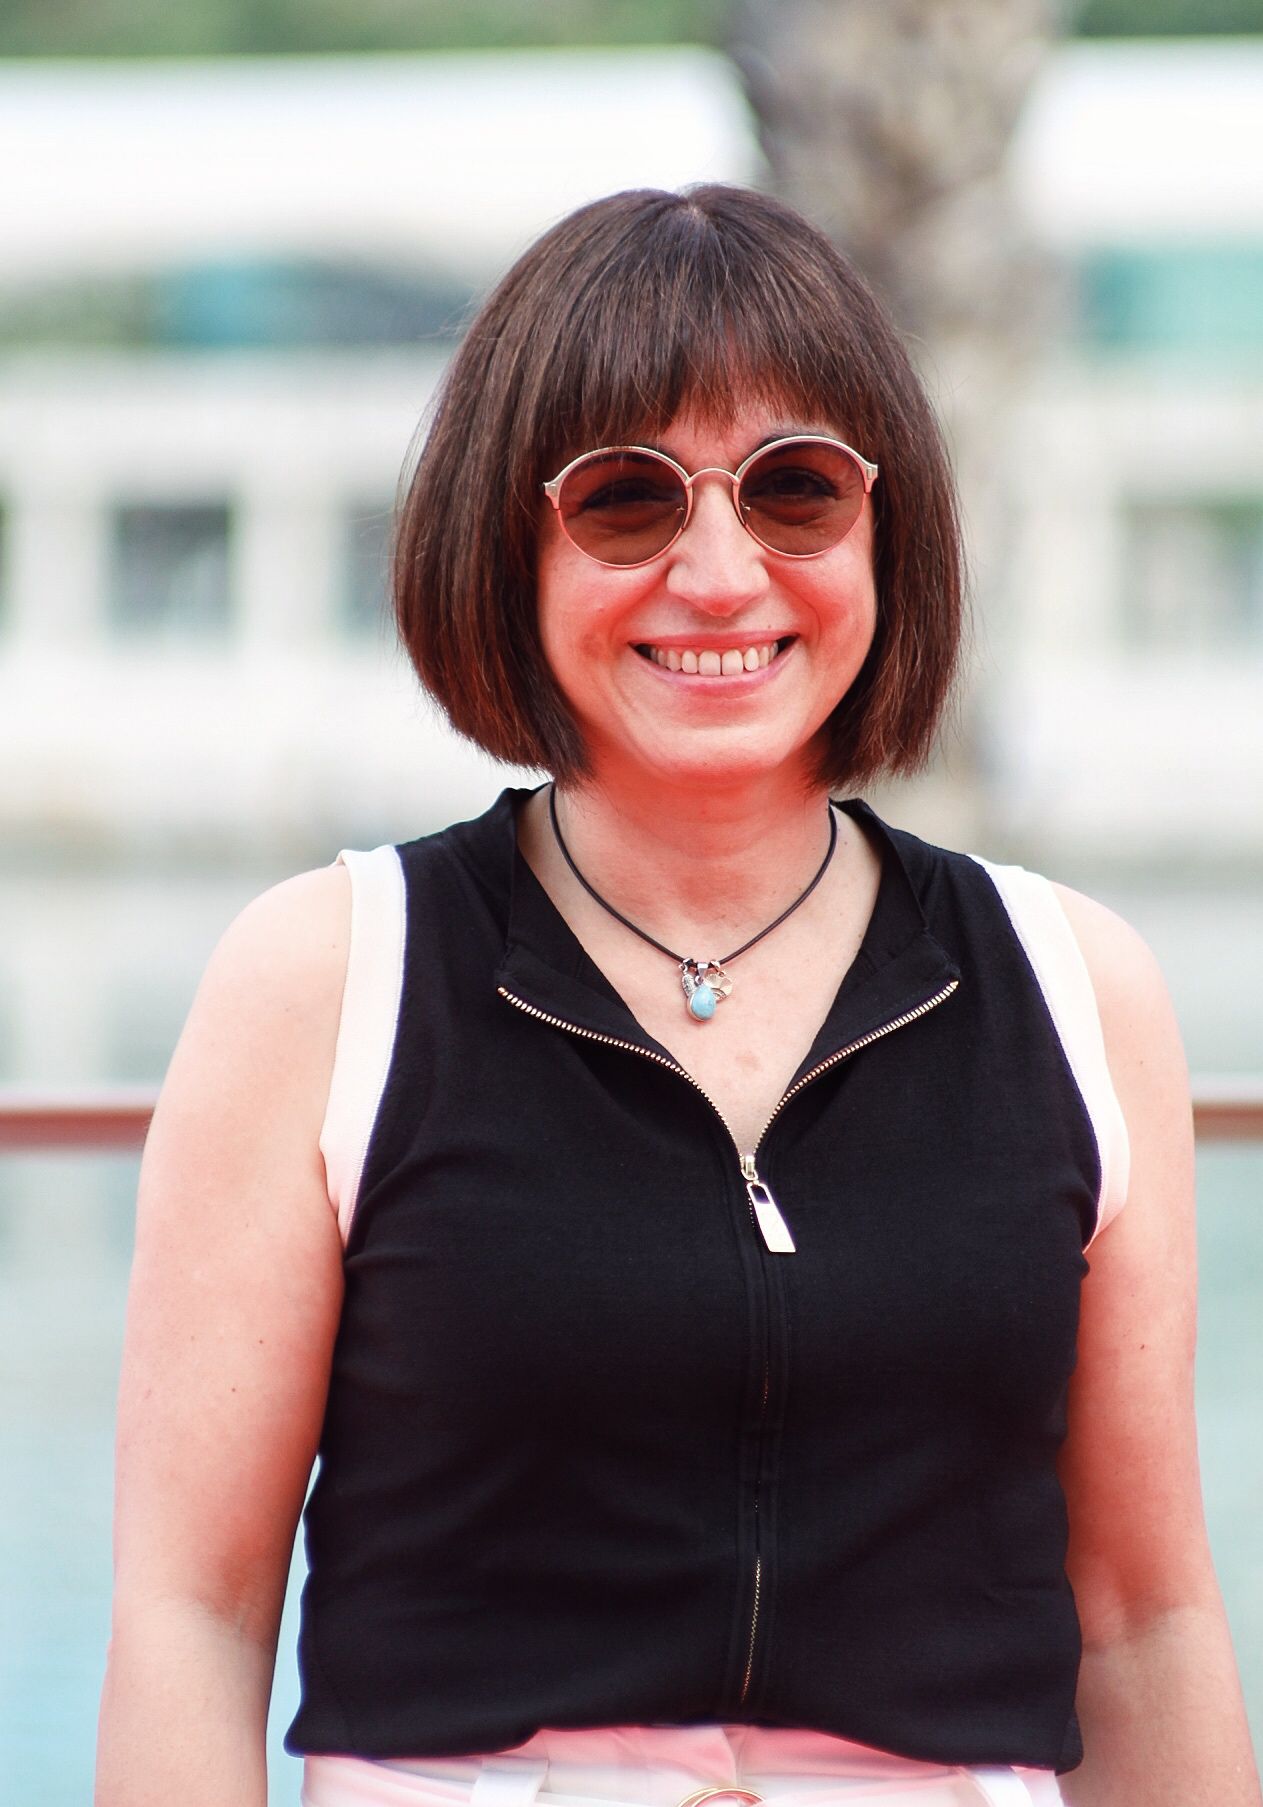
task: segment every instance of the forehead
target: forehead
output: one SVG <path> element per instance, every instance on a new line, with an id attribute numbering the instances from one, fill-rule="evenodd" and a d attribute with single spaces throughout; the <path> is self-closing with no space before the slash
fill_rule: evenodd
<path id="1" fill-rule="evenodd" d="M 820 434 L 831 437 L 842 437 L 840 426 L 821 411 L 773 403 L 747 402 L 720 415 L 703 409 L 687 408 L 659 427 L 646 423 L 644 435 L 632 441 L 663 452 L 688 468 L 711 462 L 732 469 L 762 445 L 799 434 Z"/>
<path id="2" fill-rule="evenodd" d="M 729 343 L 726 363 L 713 345 L 689 348 L 661 346 L 640 365 L 621 369 L 617 358 L 596 367 L 577 354 L 574 369 L 549 372 L 553 380 L 540 386 L 541 410 L 537 417 L 532 452 L 543 480 L 586 451 L 617 445 L 642 445 L 662 450 L 689 469 L 716 463 L 732 470 L 764 440 L 812 430 L 856 444 L 858 397 L 845 384 L 806 380 L 817 365 L 808 360 L 798 369 L 785 370 L 750 361 L 740 343 Z"/>

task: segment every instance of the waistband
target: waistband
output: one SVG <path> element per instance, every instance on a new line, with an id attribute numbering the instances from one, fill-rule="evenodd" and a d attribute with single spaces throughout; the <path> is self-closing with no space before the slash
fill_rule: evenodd
<path id="1" fill-rule="evenodd" d="M 303 1807 L 869 1807 L 1062 1807 L 1062 1798 L 1053 1773 L 996 1766 L 948 1767 L 903 1758 L 823 1734 L 776 1728 L 701 1726 L 655 1726 L 543 1732 L 514 1750 L 481 1756 L 371 1761 L 354 1757 L 308 1756 L 304 1770 Z"/>

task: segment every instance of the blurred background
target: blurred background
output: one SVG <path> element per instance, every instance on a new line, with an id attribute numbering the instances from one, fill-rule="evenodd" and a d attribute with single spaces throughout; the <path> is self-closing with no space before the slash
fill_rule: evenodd
<path id="1" fill-rule="evenodd" d="M 1136 922 L 1166 965 L 1195 1072 L 1212 1080 L 1263 1074 L 1263 0 L 557 0 L 62 0 L 8 0 L 0 21 L 0 1083 L 13 1098 L 131 1085 L 142 1100 L 161 1077 L 208 952 L 236 910 L 266 885 L 350 847 L 404 840 L 484 806 L 512 777 L 454 740 L 420 696 L 387 626 L 384 579 L 396 485 L 439 375 L 481 293 L 538 231 L 578 202 L 618 188 L 720 179 L 770 186 L 825 226 L 888 297 L 948 425 L 965 493 L 976 583 L 971 675 L 936 769 L 876 803 L 928 837 L 1036 867 L 1096 894 Z M 108 1618 L 111 1421 L 137 1170 L 134 1151 L 0 1153 L 0 1798 L 55 1807 L 87 1801 Z M 1201 1145 L 1202 1446 L 1213 1541 L 1256 1727 L 1263 1728 L 1262 1141 Z M 288 1617 L 274 1707 L 274 1799 L 296 1801 L 299 1769 L 278 1747 L 296 1692 Z"/>

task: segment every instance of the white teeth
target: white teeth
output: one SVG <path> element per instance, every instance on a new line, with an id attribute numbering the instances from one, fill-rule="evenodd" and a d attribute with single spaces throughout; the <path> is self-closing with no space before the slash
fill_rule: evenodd
<path id="1" fill-rule="evenodd" d="M 653 661 L 665 669 L 690 675 L 719 676 L 734 676 L 764 668 L 776 657 L 779 642 L 773 641 L 741 648 L 730 648 L 722 651 L 664 648 L 649 645 L 643 649 Z"/>

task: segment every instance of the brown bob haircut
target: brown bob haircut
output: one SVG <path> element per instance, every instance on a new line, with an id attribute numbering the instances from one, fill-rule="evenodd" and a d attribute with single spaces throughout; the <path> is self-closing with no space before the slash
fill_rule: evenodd
<path id="1" fill-rule="evenodd" d="M 912 771 L 926 762 L 953 676 L 961 627 L 962 565 L 955 491 L 938 424 L 889 317 L 845 258 L 799 214 L 763 193 L 709 184 L 678 193 L 648 190 L 619 193 L 583 207 L 549 230 L 512 267 L 477 313 L 441 386 L 428 436 L 401 496 L 392 585 L 399 632 L 424 686 L 441 704 L 455 728 L 497 758 L 573 779 L 586 771 L 581 734 L 543 656 L 537 622 L 534 570 L 544 483 L 577 453 L 604 445 L 650 441 L 687 406 L 723 425 L 748 401 L 763 401 L 812 422 L 823 419 L 881 469 L 873 493 L 878 628 L 865 666 L 822 730 L 818 778 L 832 788 L 860 787 L 879 774 Z"/>

